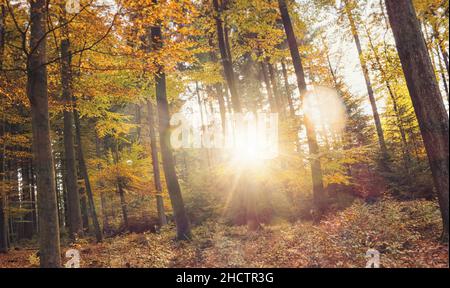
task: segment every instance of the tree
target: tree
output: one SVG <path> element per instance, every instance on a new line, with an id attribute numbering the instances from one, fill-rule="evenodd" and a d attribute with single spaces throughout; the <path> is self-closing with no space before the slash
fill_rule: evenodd
<path id="1" fill-rule="evenodd" d="M 386 0 L 386 6 L 394 36 L 407 84 L 419 124 L 425 146 L 428 156 L 441 211 L 444 229 L 443 234 L 443 240 L 448 241 L 449 222 L 449 130 L 448 117 L 437 82 L 436 78 L 421 29 L 411 0 Z"/>
<path id="2" fill-rule="evenodd" d="M 310 156 L 313 188 L 314 201 L 318 214 L 322 214 L 325 207 L 326 194 L 325 194 L 322 176 L 322 170 L 319 155 L 319 148 L 316 137 L 315 129 L 312 123 L 306 114 L 304 118 L 304 123 L 306 130 Z M 288 9 L 285 0 L 278 0 L 280 11 L 288 42 L 293 64 L 297 79 L 297 83 L 301 99 L 302 101 L 307 91 L 307 87 L 304 72 L 296 38 L 294 32 Z"/>
<path id="3" fill-rule="evenodd" d="M 103 234 L 99 222 L 95 206 L 93 192 L 84 155 L 82 142 L 81 137 L 81 132 L 79 115 L 77 110 L 76 103 L 75 99 L 73 99 L 74 106 L 74 110 L 75 132 L 77 143 L 77 150 L 79 166 L 80 172 L 85 184 L 87 197 L 88 198 L 89 208 L 90 214 L 92 218 L 97 242 L 103 242 Z"/>
<path id="4" fill-rule="evenodd" d="M 163 189 L 162 189 L 160 172 L 159 161 L 157 146 L 157 142 L 155 130 L 154 115 L 153 105 L 150 100 L 147 101 L 148 115 L 148 119 L 150 142 L 151 148 L 152 166 L 153 170 L 154 182 L 156 190 L 156 200 L 158 216 L 160 225 L 163 226 L 167 224 L 167 220 L 164 209 L 164 204 L 162 195 Z"/>
<path id="5" fill-rule="evenodd" d="M 219 0 L 213 0 L 213 6 L 216 14 L 215 17 L 217 33 L 219 49 L 225 77 L 231 96 L 231 100 L 233 107 L 234 112 L 239 114 L 242 110 L 238 92 L 236 84 L 236 79 L 234 74 L 230 52 L 229 46 L 227 34 L 222 21 L 221 16 L 222 8 L 219 4 Z"/>
<path id="6" fill-rule="evenodd" d="M 165 177 L 169 194 L 174 212 L 175 220 L 177 228 L 177 239 L 182 240 L 190 239 L 191 235 L 189 221 L 186 213 L 183 199 L 175 168 L 175 162 L 170 144 L 170 115 L 166 87 L 166 75 L 164 71 L 164 67 L 159 62 L 155 77 L 156 89 L 156 97 L 158 110 L 160 145 L 161 152 Z M 151 28 L 151 40 L 153 44 L 154 51 L 157 51 L 162 48 L 163 42 L 161 28 L 160 24 L 157 24 Z"/>
<path id="7" fill-rule="evenodd" d="M 8 249 L 8 237 L 7 239 L 8 231 L 8 224 L 6 210 L 6 192 L 4 186 L 4 177 L 6 161 L 5 160 L 5 148 L 4 143 L 1 148 L 2 149 L 1 153 L 2 155 L 0 165 L 0 179 L 2 182 L 0 188 L 0 249 L 0 253 L 5 253 Z M 0 72 L 3 67 L 3 62 L 5 42 L 5 8 L 2 3 L 0 6 Z M 5 126 L 4 119 L 0 119 L 1 131 L 1 136 L 5 135 Z"/>
<path id="8" fill-rule="evenodd" d="M 383 159 L 386 160 L 388 154 L 387 150 L 383 131 L 374 93 L 372 85 L 369 74 L 369 71 L 366 63 L 363 57 L 363 53 L 359 35 L 356 24 L 355 20 L 352 14 L 352 9 L 351 5 L 355 5 L 355 2 L 349 2 L 349 0 L 345 0 L 345 5 L 344 9 L 347 16 L 350 24 L 351 30 L 358 52 L 361 66 L 362 70 L 365 80 L 369 98 L 372 110 L 376 128 L 379 143 Z"/>
<path id="9" fill-rule="evenodd" d="M 81 214 L 79 189 L 77 184 L 78 178 L 76 164 L 73 127 L 74 123 L 73 119 L 72 90 L 72 75 L 69 33 L 67 26 L 62 29 L 63 38 L 61 41 L 61 74 L 62 98 L 64 105 L 64 110 L 63 114 L 64 122 L 64 137 L 65 175 L 65 181 L 67 189 L 68 212 L 69 226 L 69 233 L 71 238 L 75 239 L 83 233 L 83 228 Z M 64 15 L 60 18 L 62 23 L 67 22 Z"/>
<path id="10" fill-rule="evenodd" d="M 54 169 L 50 136 L 49 112 L 48 99 L 47 69 L 46 65 L 47 59 L 47 39 L 46 41 L 47 13 L 48 3 L 44 0 L 38 0 L 30 2 L 30 52 L 27 65 L 27 93 L 31 103 L 34 161 L 37 177 L 38 202 L 40 255 L 40 264 L 42 268 L 56 268 L 61 266 L 60 242 Z"/>

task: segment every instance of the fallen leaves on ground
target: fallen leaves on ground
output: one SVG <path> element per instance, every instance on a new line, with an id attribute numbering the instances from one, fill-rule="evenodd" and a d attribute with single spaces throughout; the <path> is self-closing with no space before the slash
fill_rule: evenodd
<path id="1" fill-rule="evenodd" d="M 86 241 L 76 244 L 81 253 L 81 267 L 144 268 L 175 267 L 307 267 L 365 267 L 367 260 L 365 256 L 367 249 L 377 249 L 381 254 L 381 267 L 448 267 L 448 244 L 439 243 L 438 237 L 441 226 L 441 221 L 438 207 L 431 201 L 419 201 L 399 202 L 391 200 L 384 200 L 371 205 L 360 202 L 341 212 L 328 216 L 318 226 L 308 222 L 286 223 L 274 226 L 264 226 L 259 231 L 249 232 L 246 227 L 230 227 L 223 224 L 209 222 L 194 228 L 192 241 L 174 242 L 174 227 L 167 227 L 158 234 L 150 233 L 123 235 L 108 239 L 98 245 Z M 14 250 L 6 255 L 0 255 L 0 267 L 38 267 L 36 250 Z"/>

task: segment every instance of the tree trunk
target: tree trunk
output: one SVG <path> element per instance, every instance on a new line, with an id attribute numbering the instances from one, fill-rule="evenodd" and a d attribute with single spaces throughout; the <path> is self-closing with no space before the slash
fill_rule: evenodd
<path id="1" fill-rule="evenodd" d="M 0 71 L 2 70 L 3 66 L 4 51 L 5 45 L 6 23 L 5 25 L 6 10 L 4 5 L 2 4 L 0 4 Z"/>
<path id="2" fill-rule="evenodd" d="M 190 239 L 191 235 L 190 227 L 183 200 L 175 168 L 175 163 L 170 143 L 170 114 L 166 91 L 166 77 L 163 67 L 159 66 L 157 74 L 155 75 L 156 89 L 156 95 L 158 111 L 159 125 L 160 145 L 163 163 L 163 167 L 169 194 L 174 212 L 175 220 L 177 228 L 177 240 Z M 160 26 L 154 26 L 151 30 L 152 42 L 154 46 L 155 50 L 159 50 L 163 46 L 161 28 Z M 240 109 L 240 105 L 235 107 Z"/>
<path id="3" fill-rule="evenodd" d="M 215 10 L 216 14 L 215 16 L 217 33 L 219 48 L 225 77 L 231 96 L 231 102 L 235 113 L 239 113 L 242 112 L 241 106 L 236 84 L 236 80 L 232 66 L 231 55 L 228 55 L 227 49 L 227 45 L 225 35 L 223 24 L 221 17 L 221 9 L 218 0 L 213 0 L 213 6 Z"/>
<path id="4" fill-rule="evenodd" d="M 164 204 L 162 195 L 163 191 L 161 183 L 160 169 L 159 164 L 159 160 L 157 146 L 157 141 L 155 131 L 155 125 L 154 116 L 153 105 L 150 100 L 147 101 L 148 113 L 148 120 L 150 140 L 153 172 L 155 188 L 156 188 L 156 203 L 159 222 L 161 227 L 167 224 L 167 219 L 165 213 Z"/>
<path id="5" fill-rule="evenodd" d="M 107 201 L 106 196 L 104 191 L 100 191 L 101 205 L 102 212 L 103 226 L 103 233 L 107 233 L 110 231 L 110 227 L 108 219 L 107 206 Z M 100 140 L 96 132 L 95 136 L 96 144 L 96 155 L 98 159 L 102 158 L 101 147 L 100 149 L 101 145 Z M 98 184 L 101 190 L 104 186 L 104 182 L 100 179 Z M 100 163 L 98 164 L 97 165 L 97 170 L 100 172 L 102 168 Z"/>
<path id="6" fill-rule="evenodd" d="M 409 170 L 411 157 L 409 147 L 406 136 L 406 133 L 404 127 L 404 122 L 400 114 L 400 111 L 398 105 L 397 98 L 392 87 L 390 82 L 382 65 L 381 60 L 375 48 L 369 29 L 365 26 L 366 33 L 368 38 L 369 45 L 372 51 L 376 63 L 384 81 L 390 97 L 392 101 L 394 112 L 396 119 L 397 124 L 401 137 L 401 142 L 402 140 L 405 167 L 409 175 Z"/>
<path id="7" fill-rule="evenodd" d="M 269 77 L 266 66 L 264 62 L 260 62 L 261 70 L 263 78 L 265 84 L 268 97 L 268 99 L 272 114 L 273 113 L 277 113 L 276 105 L 275 102 L 273 92 L 269 78 Z"/>
<path id="8" fill-rule="evenodd" d="M 5 158 L 5 144 L 3 142 L 0 160 L 0 182 L 1 180 L 0 187 L 0 253 L 6 253 L 8 250 L 8 243 L 7 239 L 8 235 L 8 223 L 6 211 L 6 194 L 4 174 L 6 169 L 5 168 L 6 163 Z M 5 28 L 5 24 L 4 20 L 5 14 L 5 9 L 2 3 L 0 6 L 0 71 L 3 65 L 4 50 L 5 40 L 4 42 Z M 5 134 L 5 121 L 6 123 L 5 115 L 2 115 L 2 119 L 0 121 L 1 129 L 0 138 Z"/>
<path id="9" fill-rule="evenodd" d="M 360 40 L 355 21 L 351 12 L 351 9 L 349 5 L 349 0 L 345 0 L 345 12 L 349 20 L 352 32 L 359 56 L 362 70 L 365 80 L 369 98 L 372 110 L 377 133 L 378 139 L 383 160 L 387 160 L 388 156 L 386 144 L 380 118 L 378 111 L 376 100 L 371 82 L 367 65 L 364 59 L 362 48 Z"/>
<path id="10" fill-rule="evenodd" d="M 25 161 L 22 166 L 22 180 L 23 182 L 22 195 L 24 202 L 24 207 L 28 210 L 24 217 L 24 232 L 23 236 L 27 239 L 31 239 L 34 233 L 33 222 L 33 182 L 32 178 L 33 176 L 31 166 L 31 161 Z"/>
<path id="11" fill-rule="evenodd" d="M 47 4 L 45 0 L 30 1 L 30 46 L 33 52 L 29 56 L 27 66 L 27 93 L 31 103 L 34 161 L 37 177 L 38 201 L 40 256 L 40 266 L 43 268 L 56 268 L 61 266 L 60 241 L 55 181 L 55 175 L 53 163 L 52 150 L 50 138 L 50 128 L 48 106 L 48 102 L 46 56 L 46 28 Z"/>
<path id="12" fill-rule="evenodd" d="M 281 63 L 282 67 L 282 72 L 284 80 L 285 86 L 284 84 L 285 88 L 286 97 L 288 101 L 290 113 L 291 117 L 295 118 L 295 109 L 293 104 L 292 95 L 292 94 L 289 87 L 289 83 L 287 70 L 286 65 L 284 60 L 283 59 Z"/>
<path id="13" fill-rule="evenodd" d="M 68 37 L 68 33 L 67 29 L 63 29 L 64 38 L 61 42 L 61 71 L 62 97 L 65 109 L 63 113 L 64 119 L 64 134 L 65 176 L 65 181 L 67 189 L 68 212 L 69 226 L 69 234 L 72 240 L 83 234 L 82 216 L 81 214 L 79 190 L 77 181 L 78 179 L 76 164 L 73 129 L 72 83 L 71 63 L 70 44 Z"/>
<path id="14" fill-rule="evenodd" d="M 313 124 L 305 115 L 304 122 L 308 141 L 309 151 L 311 158 L 311 167 L 313 187 L 313 192 L 315 208 L 317 209 L 317 213 L 322 214 L 326 204 L 326 196 L 323 184 L 321 163 L 319 158 L 319 148 L 317 143 L 315 130 Z M 288 42 L 293 64 L 296 72 L 298 88 L 300 92 L 300 96 L 302 101 L 307 91 L 307 88 L 304 71 L 298 47 L 288 9 L 285 0 L 278 0 L 280 11 Z"/>
<path id="15" fill-rule="evenodd" d="M 444 42 L 440 35 L 438 27 L 436 23 L 435 22 L 432 26 L 433 32 L 433 36 L 436 40 L 438 48 L 443 57 L 447 73 L 448 76 L 449 74 L 449 62 L 447 50 L 445 48 Z"/>
<path id="16" fill-rule="evenodd" d="M 226 109 L 224 95 L 223 85 L 220 83 L 216 83 L 215 82 L 214 87 L 219 105 L 219 108 L 221 116 L 221 122 L 224 136 L 225 134 L 226 136 Z M 218 63 L 218 59 L 215 51 L 211 51 L 210 54 L 211 61 L 214 63 Z M 213 48 L 213 44 L 211 38 L 209 42 L 211 48 Z"/>
<path id="17" fill-rule="evenodd" d="M 77 144 L 77 150 L 79 167 L 81 175 L 84 181 L 90 214 L 91 215 L 95 234 L 97 242 L 103 242 L 103 236 L 101 228 L 98 220 L 92 188 L 85 160 L 84 153 L 82 148 L 81 131 L 80 118 L 77 110 L 75 97 L 73 100 L 74 112 L 75 128 Z"/>
<path id="18" fill-rule="evenodd" d="M 444 229 L 443 238 L 448 241 L 449 217 L 449 131 L 448 116 L 439 89 L 436 78 L 421 29 L 411 0 L 386 0 L 386 5 L 397 48 L 400 58 L 410 94 L 418 121 L 429 160 L 437 193 L 442 216 Z"/>
<path id="19" fill-rule="evenodd" d="M 271 64 L 268 60 L 267 62 L 268 70 L 269 71 L 270 81 L 272 86 L 275 103 L 276 108 L 276 112 L 281 114 L 281 116 L 284 116 L 285 109 L 284 108 L 283 102 L 278 87 L 277 79 L 276 70 L 272 63 Z"/>
<path id="20" fill-rule="evenodd" d="M 129 226 L 128 215 L 128 207 L 127 202 L 125 196 L 125 179 L 118 173 L 120 173 L 117 169 L 116 182 L 116 186 L 118 195 L 119 194 L 122 213 L 123 223 L 125 230 L 128 230 Z M 120 160 L 119 151 L 118 139 L 112 139 L 111 148 L 113 159 L 115 165 L 118 165 Z"/>
<path id="21" fill-rule="evenodd" d="M 82 221 L 83 227 L 84 232 L 89 232 L 90 229 L 89 224 L 89 213 L 88 209 L 87 198 L 86 193 L 84 187 L 80 187 L 79 189 L 80 201 L 80 205 L 82 217 Z"/>

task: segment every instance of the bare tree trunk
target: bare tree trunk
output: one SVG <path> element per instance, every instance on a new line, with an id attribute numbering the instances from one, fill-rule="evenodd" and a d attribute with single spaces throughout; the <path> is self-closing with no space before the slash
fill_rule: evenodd
<path id="1" fill-rule="evenodd" d="M 77 181 L 78 181 L 74 143 L 73 126 L 72 85 L 71 61 L 70 46 L 70 42 L 67 29 L 66 28 L 62 30 L 64 39 L 61 42 L 61 72 L 62 94 L 62 98 L 65 108 L 63 113 L 64 123 L 64 136 L 65 176 L 65 181 L 67 190 L 69 229 L 69 235 L 73 240 L 82 235 L 83 234 L 82 217 L 81 212 L 79 190 Z"/>
<path id="2" fill-rule="evenodd" d="M 38 201 L 40 256 L 40 266 L 43 268 L 56 268 L 61 266 L 60 241 L 55 181 L 55 175 L 53 163 L 52 150 L 50 138 L 50 128 L 48 106 L 48 102 L 46 56 L 46 30 L 47 2 L 43 0 L 30 1 L 30 46 L 33 52 L 29 56 L 27 66 L 28 77 L 27 92 L 31 104 L 34 160 L 37 177 Z"/>
<path id="3" fill-rule="evenodd" d="M 100 194 L 101 200 L 102 216 L 103 222 L 103 230 L 99 230 L 104 232 L 102 233 L 108 233 L 109 230 L 110 232 L 110 227 L 108 219 L 107 206 L 107 201 L 106 196 L 104 191 L 103 190 Z M 95 136 L 96 144 L 96 155 L 99 159 L 103 156 L 100 149 L 100 140 L 96 132 Z M 104 188 L 104 182 L 100 179 L 99 184 L 100 188 Z M 98 164 L 97 165 L 97 171 L 101 171 L 102 168 L 100 163 Z"/>
<path id="4" fill-rule="evenodd" d="M 31 239 L 34 233 L 33 224 L 33 195 L 32 197 L 33 189 L 33 181 L 32 179 L 33 175 L 31 169 L 31 160 L 27 160 L 22 165 L 22 195 L 24 202 L 24 207 L 28 210 L 24 217 L 24 232 L 23 236 L 27 239 Z"/>
<path id="5" fill-rule="evenodd" d="M 153 172 L 155 188 L 156 188 L 156 203 L 159 222 L 161 227 L 167 224 L 167 219 L 165 213 L 164 204 L 162 195 L 163 191 L 161 183 L 160 169 L 159 164 L 159 160 L 157 146 L 157 142 L 155 130 L 155 125 L 154 116 L 153 105 L 150 100 L 147 101 L 148 113 L 148 118 L 150 141 Z"/>
<path id="6" fill-rule="evenodd" d="M 449 217 L 449 131 L 448 116 L 441 95 L 422 32 L 411 0 L 386 0 L 386 5 L 397 48 L 400 58 L 410 94 L 418 121 L 429 160 L 437 193 L 442 216 L 444 229 L 443 234 L 443 240 L 448 241 Z"/>
<path id="7" fill-rule="evenodd" d="M 85 187 L 79 187 L 80 203 L 81 212 L 82 216 L 82 220 L 83 228 L 84 232 L 89 232 L 90 228 L 89 221 L 89 214 L 87 200 L 86 192 L 84 188 Z"/>
<path id="8" fill-rule="evenodd" d="M 326 196 L 323 184 L 321 163 L 319 157 L 319 149 L 316 137 L 316 133 L 313 124 L 307 116 L 305 116 L 304 122 L 306 129 L 307 138 L 308 140 L 309 152 L 311 156 L 311 167 L 313 187 L 314 203 L 318 213 L 321 214 L 325 208 L 326 202 Z M 299 53 L 297 41 L 295 37 L 294 31 L 285 0 L 278 0 L 279 6 L 288 42 L 293 64 L 296 72 L 298 88 L 300 92 L 300 96 L 302 101 L 307 91 L 307 88 L 304 71 L 302 64 L 301 58 Z"/>
<path id="9" fill-rule="evenodd" d="M 125 196 L 125 179 L 121 176 L 123 175 L 117 174 L 119 175 L 116 175 L 117 182 L 116 183 L 117 193 L 119 194 L 122 213 L 123 223 L 125 230 L 128 230 L 129 226 L 128 215 L 128 205 Z M 118 140 L 116 139 L 112 139 L 112 142 L 110 147 L 112 152 L 113 160 L 115 165 L 119 165 L 118 164 L 120 160 L 119 153 Z"/>
<path id="10" fill-rule="evenodd" d="M 345 13 L 347 14 L 350 24 L 352 32 L 359 56 L 362 70 L 365 80 L 369 98 L 372 110 L 376 128 L 378 139 L 383 160 L 387 160 L 388 156 L 383 130 L 381 123 L 380 117 L 378 111 L 376 100 L 371 82 L 367 65 L 364 59 L 362 48 L 360 40 L 355 21 L 351 12 L 349 0 L 345 0 Z"/>
<path id="11" fill-rule="evenodd" d="M 160 66 L 155 77 L 156 87 L 156 95 L 158 111 L 159 124 L 160 146 L 162 156 L 164 172 L 168 190 L 174 212 L 175 220 L 177 228 L 177 239 L 182 240 L 191 238 L 191 232 L 189 223 L 185 208 L 181 190 L 175 168 L 175 163 L 172 150 L 170 144 L 170 117 L 169 106 L 167 98 L 166 83 L 166 76 L 164 72 L 164 68 Z M 152 41 L 155 50 L 161 49 L 163 44 L 162 39 L 161 26 L 154 26 L 151 30 Z M 240 109 L 240 105 L 235 107 Z"/>
<path id="12" fill-rule="evenodd" d="M 2 4 L 0 4 L 0 71 L 2 70 L 3 66 L 4 51 L 5 45 L 6 24 L 5 22 L 6 12 L 5 6 Z"/>
<path id="13" fill-rule="evenodd" d="M 3 142 L 0 160 L 0 182 L 1 180 L 0 187 L 0 253 L 6 253 L 8 250 L 8 218 L 6 212 L 6 200 L 5 178 L 4 176 L 6 171 L 5 150 L 5 144 Z M 0 6 L 0 72 L 3 67 L 4 48 L 5 42 L 5 8 L 2 3 Z M 6 120 L 3 112 L 2 119 L 0 120 L 1 130 L 0 137 L 4 136 L 5 132 L 5 124 Z"/>
<path id="14" fill-rule="evenodd" d="M 226 38 L 222 21 L 220 14 L 221 14 L 222 10 L 219 4 L 218 0 L 213 0 L 213 6 L 217 15 L 215 15 L 218 40 L 222 63 L 224 71 L 225 78 L 231 95 L 231 102 L 235 113 L 239 113 L 243 111 L 242 110 L 238 93 L 236 84 L 236 80 L 233 69 L 231 59 L 231 55 L 228 54 L 227 47 Z"/>
<path id="15" fill-rule="evenodd" d="M 103 236 L 101 228 L 99 223 L 98 216 L 96 211 L 94 197 L 85 159 L 83 149 L 82 150 L 81 128 L 80 119 L 76 105 L 76 100 L 74 97 L 73 102 L 74 112 L 75 128 L 77 144 L 77 150 L 79 167 L 81 175 L 84 180 L 85 188 L 88 201 L 88 205 L 94 228 L 97 243 L 103 241 Z"/>
<path id="16" fill-rule="evenodd" d="M 448 76 L 449 74 L 449 63 L 448 54 L 445 48 L 443 39 L 441 39 L 441 35 L 440 35 L 438 27 L 436 23 L 435 22 L 432 26 L 433 32 L 433 36 L 436 40 L 438 48 L 443 57 L 447 73 Z"/>

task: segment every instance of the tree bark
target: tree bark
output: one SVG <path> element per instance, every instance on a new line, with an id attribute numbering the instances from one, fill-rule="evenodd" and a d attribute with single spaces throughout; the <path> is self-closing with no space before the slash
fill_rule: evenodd
<path id="1" fill-rule="evenodd" d="M 419 124 L 429 161 L 436 189 L 443 221 L 443 239 L 448 241 L 449 218 L 449 130 L 448 117 L 438 85 L 437 81 L 427 49 L 425 41 L 411 0 L 386 0 L 386 5 L 398 52 L 400 58 L 412 101 Z"/>
<path id="2" fill-rule="evenodd" d="M 38 201 L 40 256 L 40 266 L 43 268 L 56 268 L 61 266 L 60 241 L 56 195 L 55 178 L 50 137 L 50 128 L 48 106 L 47 76 L 46 59 L 46 49 L 47 45 L 46 34 L 47 2 L 43 0 L 30 1 L 30 45 L 32 53 L 29 56 L 27 66 L 27 93 L 31 103 L 34 161 L 37 177 Z"/>
<path id="3" fill-rule="evenodd" d="M 80 119 L 76 105 L 76 100 L 74 97 L 73 101 L 74 111 L 75 128 L 77 144 L 77 150 L 79 167 L 81 175 L 84 181 L 90 214 L 91 215 L 95 234 L 97 242 L 103 242 L 103 236 L 101 228 L 99 223 L 98 216 L 96 211 L 94 197 L 85 159 L 83 149 L 82 150 L 81 128 Z"/>
<path id="4" fill-rule="evenodd" d="M 163 66 L 159 65 L 158 70 L 155 76 L 156 88 L 156 96 L 158 111 L 159 124 L 160 146 L 162 156 L 163 166 L 165 176 L 168 190 L 174 212 L 175 219 L 177 230 L 177 239 L 182 240 L 190 239 L 191 235 L 190 227 L 184 204 L 178 179 L 175 168 L 175 163 L 172 150 L 170 144 L 170 116 L 166 87 L 166 77 Z M 159 25 L 152 27 L 151 31 L 152 41 L 155 50 L 161 49 L 163 44 L 162 39 L 161 27 Z"/>
<path id="5" fill-rule="evenodd" d="M 5 181 L 4 176 L 6 164 L 5 157 L 5 144 L 3 142 L 0 160 L 0 182 L 1 180 L 0 187 L 0 253 L 6 253 L 8 250 L 8 239 L 7 241 L 8 233 L 8 218 L 6 212 L 6 203 L 7 201 L 6 196 Z M 5 11 L 4 6 L 2 3 L 0 6 L 0 72 L 3 66 L 4 48 L 5 42 L 4 38 L 5 34 L 5 21 L 4 23 Z M 0 137 L 5 134 L 5 121 L 6 123 L 5 115 L 2 115 L 2 119 L 0 120 L 1 130 Z"/>
<path id="6" fill-rule="evenodd" d="M 24 220 L 23 237 L 27 239 L 31 239 L 34 233 L 33 222 L 33 195 L 32 197 L 33 189 L 33 184 L 32 177 L 33 177 L 31 169 L 31 161 L 25 161 L 22 165 L 22 196 L 24 202 L 24 206 L 28 211 L 24 216 Z"/>
<path id="7" fill-rule="evenodd" d="M 2 4 L 0 4 L 0 71 L 2 70 L 3 66 L 4 52 L 5 44 L 6 24 L 5 22 L 6 12 L 5 6 Z"/>
<path id="8" fill-rule="evenodd" d="M 75 152 L 73 129 L 72 83 L 70 44 L 67 28 L 63 29 L 64 38 L 61 42 L 61 72 L 62 94 L 62 98 L 64 105 L 64 110 L 63 115 L 64 121 L 64 130 L 65 180 L 67 191 L 69 230 L 69 234 L 72 239 L 72 241 L 83 234 L 83 230 L 79 191 L 77 180 L 78 180 Z"/>
<path id="9" fill-rule="evenodd" d="M 157 142 L 155 130 L 155 125 L 154 116 L 153 105 L 150 100 L 147 101 L 148 113 L 148 120 L 150 140 L 151 149 L 152 165 L 153 170 L 154 182 L 156 190 L 156 203 L 159 222 L 161 227 L 167 224 L 167 219 L 165 213 L 164 204 L 162 195 L 163 191 L 161 183 L 160 169 L 159 164 L 159 160 L 157 146 Z"/>
<path id="10" fill-rule="evenodd" d="M 322 170 L 319 155 L 319 148 L 316 137 L 316 133 L 313 124 L 305 114 L 304 121 L 308 141 L 309 151 L 311 158 L 311 167 L 313 187 L 314 204 L 318 214 L 322 214 L 326 204 L 326 194 L 325 194 L 322 176 Z M 293 64 L 296 72 L 298 88 L 300 92 L 300 96 L 302 101 L 307 91 L 307 87 L 304 72 L 296 38 L 294 32 L 287 6 L 285 0 L 278 0 L 280 11 L 288 42 Z"/>
<path id="11" fill-rule="evenodd" d="M 345 0 L 345 12 L 349 20 L 352 33 L 357 49 L 359 56 L 361 66 L 365 81 L 372 110 L 377 133 L 378 139 L 383 160 L 387 160 L 388 156 L 386 144 L 380 118 L 378 111 L 376 100 L 373 89 L 369 74 L 369 71 L 366 62 L 365 62 L 359 36 L 355 21 L 351 12 L 349 0 Z"/>

